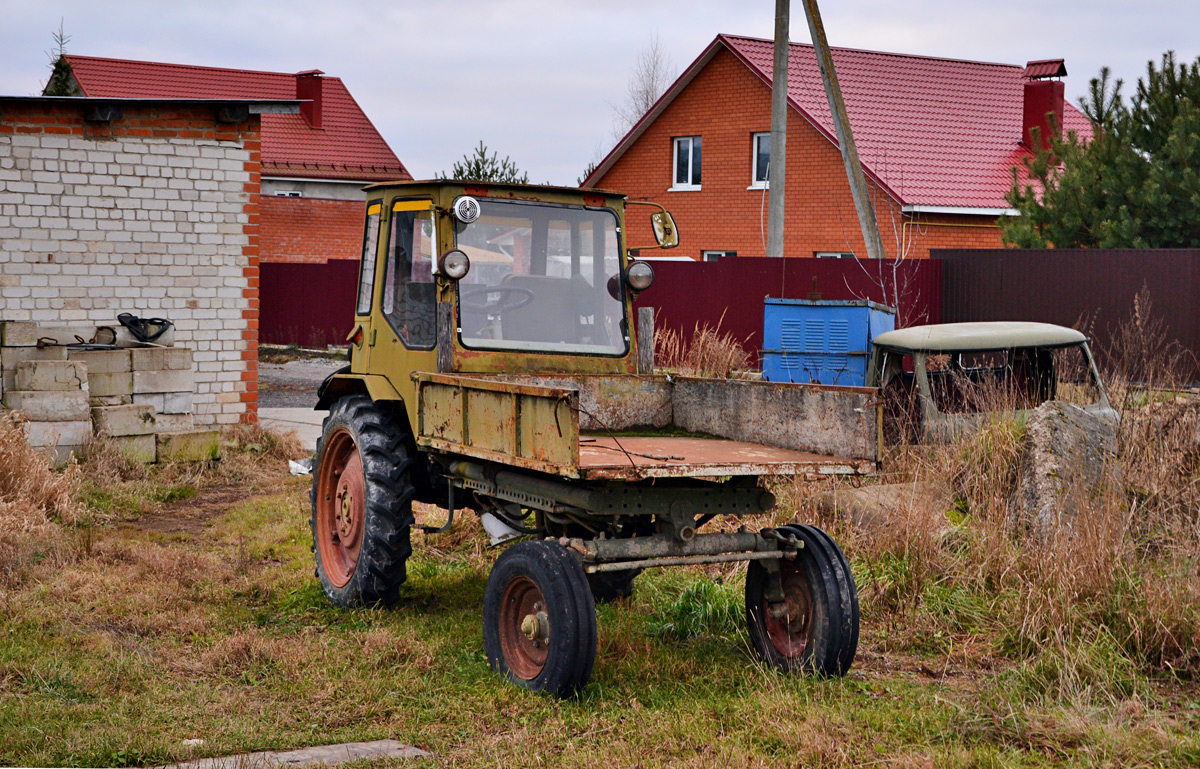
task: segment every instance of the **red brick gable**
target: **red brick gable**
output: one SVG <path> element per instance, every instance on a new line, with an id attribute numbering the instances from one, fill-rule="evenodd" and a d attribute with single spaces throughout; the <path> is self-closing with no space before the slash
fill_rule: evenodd
<path id="1" fill-rule="evenodd" d="M 893 198 L 905 205 L 999 209 L 1009 208 L 1004 197 L 1012 183 L 1011 168 L 1018 165 L 1022 156 L 1024 67 L 837 48 L 831 49 L 860 156 L 868 175 Z M 772 80 L 772 41 L 720 34 L 582 185 L 595 187 L 622 155 L 628 151 L 673 102 L 687 92 L 698 77 L 718 59 L 731 54 L 753 78 L 769 88 Z M 824 89 L 811 45 L 791 44 L 789 60 L 789 103 L 793 111 L 788 130 L 796 130 L 796 115 L 836 147 Z M 1064 112 L 1064 128 L 1090 137 L 1090 125 L 1081 112 L 1068 104 Z M 696 114 L 728 112 L 725 94 L 717 93 L 711 103 L 697 107 Z M 761 131 L 769 131 L 769 103 L 754 115 L 763 118 Z"/>
<path id="2" fill-rule="evenodd" d="M 263 175 L 368 181 L 412 179 L 410 175 L 339 78 L 321 77 L 321 127 L 314 127 L 300 114 L 266 114 L 262 116 Z M 75 79 L 85 96 L 112 98 L 298 100 L 297 74 L 267 72 L 67 55 Z"/>
<path id="3" fill-rule="evenodd" d="M 324 263 L 331 259 L 358 259 L 362 248 L 363 234 L 363 203 L 358 201 L 272 196 L 262 196 L 261 201 L 261 252 L 263 262 Z"/>
<path id="4" fill-rule="evenodd" d="M 735 251 L 742 256 L 761 256 L 765 253 L 766 193 L 760 189 L 751 189 L 753 134 L 770 130 L 770 89 L 728 50 L 721 50 L 659 114 L 607 169 L 589 179 L 596 187 L 622 191 L 635 199 L 645 198 L 664 205 L 675 215 L 680 231 L 681 247 L 665 254 L 699 257 L 704 250 Z M 785 255 L 810 257 L 819 252 L 866 252 L 839 150 L 821 131 L 805 120 L 789 120 L 787 204 Z M 902 211 L 902 204 L 872 179 L 870 184 L 887 255 L 926 256 L 933 247 L 997 247 L 1001 245 L 994 217 L 931 215 L 914 215 Z M 672 138 L 693 135 L 703 136 L 702 182 L 700 191 L 668 191 L 672 184 Z M 643 206 L 629 209 L 627 230 L 635 244 L 649 240 L 649 218 Z"/>

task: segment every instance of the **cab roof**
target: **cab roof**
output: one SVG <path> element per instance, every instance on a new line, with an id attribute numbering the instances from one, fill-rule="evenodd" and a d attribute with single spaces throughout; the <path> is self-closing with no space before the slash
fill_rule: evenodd
<path id="1" fill-rule="evenodd" d="M 402 180 L 374 183 L 363 188 L 368 191 L 377 189 L 444 186 L 456 186 L 460 187 L 515 192 L 523 190 L 573 194 L 580 195 L 601 195 L 620 198 L 626 198 L 625 194 L 608 190 L 550 185 L 546 184 L 524 184 L 504 182 L 491 182 L 453 179 L 434 179 L 430 180 Z"/>
<path id="2" fill-rule="evenodd" d="M 993 321 L 939 324 L 909 327 L 884 333 L 874 338 L 873 343 L 878 346 L 901 351 L 940 352 L 994 350 L 1024 347 L 1057 347 L 1075 345 L 1086 341 L 1087 337 L 1077 330 L 1057 325 L 1033 322 Z"/>

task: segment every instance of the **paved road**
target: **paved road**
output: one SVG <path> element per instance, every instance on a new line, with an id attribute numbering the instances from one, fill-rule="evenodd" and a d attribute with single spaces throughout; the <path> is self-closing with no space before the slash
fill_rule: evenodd
<path id="1" fill-rule="evenodd" d="M 326 412 L 314 410 L 317 388 L 328 375 L 343 366 L 345 362 L 320 359 L 290 361 L 285 364 L 259 363 L 259 418 L 264 427 L 281 432 L 293 432 L 310 452 L 314 450 Z"/>

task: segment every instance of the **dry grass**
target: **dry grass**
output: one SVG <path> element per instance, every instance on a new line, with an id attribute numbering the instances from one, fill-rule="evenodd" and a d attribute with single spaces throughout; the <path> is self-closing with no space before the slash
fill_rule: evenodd
<path id="1" fill-rule="evenodd" d="M 657 329 L 654 336 L 655 354 L 655 366 L 673 371 L 685 376 L 727 378 L 733 377 L 751 368 L 755 357 L 743 347 L 746 340 L 739 341 L 729 332 L 721 332 L 720 327 L 724 316 L 714 325 L 697 323 L 690 337 L 671 329 Z"/>

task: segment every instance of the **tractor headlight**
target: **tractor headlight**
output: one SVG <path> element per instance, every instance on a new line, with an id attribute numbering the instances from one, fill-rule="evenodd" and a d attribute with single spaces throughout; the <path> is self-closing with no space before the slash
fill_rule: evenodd
<path id="1" fill-rule="evenodd" d="M 457 249 L 452 249 L 445 252 L 438 261 L 438 271 L 440 275 L 456 281 L 461 279 L 468 274 L 470 267 L 470 260 L 466 253 Z"/>
<path id="2" fill-rule="evenodd" d="M 633 291 L 638 292 L 642 291 L 650 287 L 654 279 L 654 273 L 652 267 L 647 263 L 643 261 L 635 261 L 628 266 L 626 273 L 626 282 Z"/>

